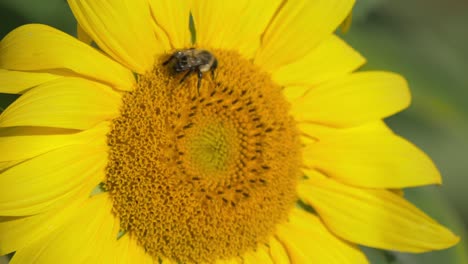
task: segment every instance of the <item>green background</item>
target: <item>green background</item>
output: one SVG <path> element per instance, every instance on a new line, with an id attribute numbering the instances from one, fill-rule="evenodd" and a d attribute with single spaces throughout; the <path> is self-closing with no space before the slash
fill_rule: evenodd
<path id="1" fill-rule="evenodd" d="M 384 0 L 357 0 L 353 15 L 353 23 L 350 31 L 340 35 L 369 60 L 363 70 L 389 70 L 405 75 L 410 85 L 413 96 L 413 103 L 409 109 L 388 119 L 387 123 L 397 132 L 412 141 L 431 156 L 443 175 L 444 183 L 442 187 L 431 186 L 406 190 L 405 196 L 438 221 L 449 227 L 463 239 L 458 246 L 448 250 L 419 254 L 405 254 L 368 249 L 364 249 L 373 264 L 386 263 L 403 264 L 407 263 L 468 264 L 467 233 L 466 228 L 468 221 L 468 114 L 468 0 L 418 0 L 406 1 Z M 39 23 L 48 24 L 71 34 L 76 34 L 76 22 L 69 9 L 65 0 L 0 0 L 0 38 L 16 27 L 28 23 Z M 0 94 L 0 110 L 4 108 L 17 97 L 11 95 Z M 0 264 L 7 260 L 0 258 Z"/>

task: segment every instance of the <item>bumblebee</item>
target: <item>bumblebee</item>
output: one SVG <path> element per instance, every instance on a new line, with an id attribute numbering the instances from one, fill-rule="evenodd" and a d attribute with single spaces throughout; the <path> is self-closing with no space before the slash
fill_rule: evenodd
<path id="1" fill-rule="evenodd" d="M 170 66 L 174 73 L 177 74 L 182 72 L 186 72 L 184 76 L 181 78 L 180 83 L 181 83 L 191 74 L 196 72 L 198 76 L 198 81 L 197 85 L 198 93 L 201 86 L 201 81 L 203 77 L 203 73 L 210 71 L 214 79 L 214 72 L 218 65 L 218 62 L 216 58 L 213 54 L 206 50 L 191 48 L 189 49 L 179 50 L 173 53 L 162 65 L 167 65 L 171 62 Z"/>

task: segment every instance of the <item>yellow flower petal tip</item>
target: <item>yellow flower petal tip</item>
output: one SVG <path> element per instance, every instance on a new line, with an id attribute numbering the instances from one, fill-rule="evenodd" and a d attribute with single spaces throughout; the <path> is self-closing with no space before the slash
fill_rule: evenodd
<path id="1" fill-rule="evenodd" d="M 342 129 L 338 131 L 331 129 L 326 130 L 316 125 L 300 125 L 309 135 L 316 139 L 316 143 L 311 143 L 306 146 L 303 153 L 304 163 L 307 167 L 314 168 L 322 171 L 329 176 L 351 185 L 372 188 L 402 188 L 433 184 L 441 184 L 441 175 L 431 159 L 413 144 L 398 136 L 385 130 L 377 132 L 372 128 L 373 124 L 350 129 Z"/>
<path id="2" fill-rule="evenodd" d="M 63 77 L 77 76 L 88 79 L 105 83 L 122 90 L 132 90 L 135 80 L 132 72 L 99 51 L 67 34 L 49 26 L 38 24 L 29 24 L 19 27 L 13 30 L 2 39 L 0 46 L 0 68 L 24 74 L 31 73 L 30 77 L 23 76 L 22 78 L 33 79 L 38 79 L 48 73 Z M 3 78 L 0 78 L 0 85 L 3 84 Z M 36 85 L 41 84 L 39 81 Z M 4 89 L 2 85 L 0 89 Z"/>
<path id="3" fill-rule="evenodd" d="M 361 72 L 349 74 L 310 89 L 301 97 L 296 100 L 292 107 L 291 112 L 299 121 L 317 123 L 337 127 L 349 127 L 358 126 L 370 122 L 388 117 L 408 107 L 411 100 L 409 89 L 406 80 L 401 76 L 392 72 Z"/>
<path id="4" fill-rule="evenodd" d="M 301 199 L 315 208 L 327 226 L 333 232 L 344 239 L 364 245 L 383 249 L 407 252 L 417 253 L 448 248 L 458 243 L 459 238 L 446 228 L 432 219 L 406 200 L 401 196 L 391 191 L 374 189 L 363 189 L 346 185 L 337 181 L 323 177 L 312 177 L 300 184 L 298 191 Z"/>

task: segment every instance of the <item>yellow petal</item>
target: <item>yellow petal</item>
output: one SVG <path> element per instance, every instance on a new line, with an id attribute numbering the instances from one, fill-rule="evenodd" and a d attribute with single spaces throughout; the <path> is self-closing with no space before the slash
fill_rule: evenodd
<path id="1" fill-rule="evenodd" d="M 62 77 L 59 75 L 52 74 L 46 73 L 36 73 L 16 71 L 12 71 L 8 70 L 0 69 L 0 93 L 17 94 L 22 93 L 31 88 L 47 82 Z"/>
<path id="2" fill-rule="evenodd" d="M 334 35 L 331 35 L 323 41 L 314 49 L 297 60 L 292 63 L 276 69 L 272 73 L 272 79 L 277 83 L 283 86 L 296 85 L 305 85 L 314 86 L 318 84 L 332 79 L 341 77 L 344 75 L 352 72 L 365 63 L 365 59 L 357 52 L 338 37 Z"/>
<path id="3" fill-rule="evenodd" d="M 304 95 L 310 88 L 309 86 L 299 85 L 290 85 L 292 86 L 287 86 L 283 88 L 283 93 L 288 101 L 292 104 L 294 104 L 296 100 Z"/>
<path id="4" fill-rule="evenodd" d="M 19 161 L 14 161 L 0 162 L 0 173 L 5 170 L 21 162 L 21 160 L 17 160 Z"/>
<path id="5" fill-rule="evenodd" d="M 348 135 L 352 133 L 357 136 L 359 135 L 363 136 L 365 132 L 366 133 L 372 135 L 381 134 L 388 135 L 392 135 L 393 133 L 389 127 L 382 121 L 376 121 L 368 123 L 359 126 L 346 128 L 338 128 L 326 126 L 318 124 L 301 122 L 297 124 L 298 129 L 300 130 L 303 136 L 309 138 L 314 139 L 315 142 L 320 141 L 324 139 L 334 138 L 339 136 Z"/>
<path id="6" fill-rule="evenodd" d="M 82 187 L 86 180 L 93 178 L 98 178 L 103 179 L 107 162 L 107 149 L 105 138 L 100 138 L 102 139 L 92 144 L 79 144 L 61 148 L 36 157 L 21 163 L 5 171 L 0 174 L 0 215 L 13 216 L 29 215 L 43 212 L 59 204 L 64 202 L 78 190 Z"/>
<path id="7" fill-rule="evenodd" d="M 192 10 L 196 31 L 197 45 L 201 47 L 232 49 L 238 51 L 247 58 L 252 58 L 255 52 L 259 47 L 262 34 L 278 8 L 281 2 L 280 0 L 269 1 L 265 0 L 249 1 L 250 0 L 228 1 L 206 0 L 204 1 L 195 1 Z"/>
<path id="8" fill-rule="evenodd" d="M 157 41 L 152 28 L 150 11 L 148 1 L 144 0 L 99 1 L 91 0 L 67 0 L 74 15 L 85 32 L 89 34 L 99 47 L 116 60 L 136 72 L 142 74 L 153 67 L 155 55 L 163 53 L 163 50 Z"/>
<path id="9" fill-rule="evenodd" d="M 277 15 L 273 20 L 263 35 L 261 47 L 255 58 L 255 63 L 261 65 L 266 71 L 272 71 L 278 67 L 295 61 L 303 57 L 312 50 L 323 40 L 327 38 L 344 19 L 349 13 L 354 3 L 354 0 L 334 0 L 322 1 L 297 0 L 285 2 Z"/>
<path id="10" fill-rule="evenodd" d="M 318 171 L 314 169 L 306 168 L 302 168 L 303 173 L 306 177 L 301 180 L 303 181 L 307 181 L 307 179 L 312 178 L 320 178 L 325 179 L 328 177 L 324 175 L 323 172 Z M 387 189 L 395 194 L 400 196 L 403 197 L 404 195 L 404 190 L 402 189 Z"/>
<path id="11" fill-rule="evenodd" d="M 170 42 L 169 38 L 162 28 L 159 25 L 158 26 L 153 16 L 152 22 L 151 20 L 152 28 L 159 44 L 162 48 L 162 50 L 168 51 L 172 49 L 173 49 Z"/>
<path id="12" fill-rule="evenodd" d="M 77 37 L 78 39 L 86 44 L 90 45 L 91 44 L 93 40 L 92 39 L 84 30 L 78 23 L 77 25 Z"/>
<path id="13" fill-rule="evenodd" d="M 302 181 L 305 181 L 310 178 L 327 178 L 327 176 L 326 176 L 320 172 L 316 170 L 307 168 L 303 168 L 302 170 L 304 174 L 306 177 L 306 179 L 302 179 Z"/>
<path id="14" fill-rule="evenodd" d="M 79 78 L 62 78 L 47 83 L 30 90 L 19 98 L 6 109 L 0 116 L 0 127 L 25 126 L 37 126 L 56 127 L 78 129 L 87 129 L 94 126 L 100 122 L 110 120 L 118 115 L 121 101 L 121 95 L 113 91 L 109 86 Z"/>
<path id="15" fill-rule="evenodd" d="M 274 264 L 287 264 L 291 263 L 287 252 L 283 245 L 275 238 L 274 237 L 270 239 L 269 244 L 269 252 Z"/>
<path id="16" fill-rule="evenodd" d="M 128 235 L 124 235 L 123 237 L 117 240 L 111 241 L 112 242 L 107 244 L 110 245 L 105 249 L 109 257 L 106 262 L 105 259 L 101 259 L 102 261 L 98 263 L 126 264 L 134 263 L 137 264 L 154 264 L 159 262 L 153 260 L 153 259 L 150 255 L 145 252 L 144 248 L 137 244 L 134 238 L 132 238 Z"/>
<path id="17" fill-rule="evenodd" d="M 339 135 L 323 139 L 316 143 L 305 147 L 303 154 L 304 164 L 308 167 L 317 169 L 329 176 L 351 185 L 375 188 L 400 188 L 441 183 L 441 176 L 431 160 L 428 156 L 406 140 L 394 134 L 381 134 L 364 131 L 359 131 Z"/>
<path id="18" fill-rule="evenodd" d="M 149 2 L 156 27 L 161 28 L 161 30 L 155 30 L 156 37 L 163 40 L 168 37 L 173 47 L 177 49 L 186 48 L 191 45 L 191 34 L 189 28 L 190 1 L 159 0 L 158 0 L 151 0 Z"/>
<path id="19" fill-rule="evenodd" d="M 173 261 L 170 259 L 164 257 L 160 257 L 161 261 L 161 264 L 178 264 L 177 262 Z"/>
<path id="20" fill-rule="evenodd" d="M 156 263 L 150 255 L 146 253 L 144 248 L 137 244 L 136 240 L 128 235 L 128 234 L 121 237 L 117 238 L 117 235 L 120 231 L 120 226 L 117 222 L 118 219 L 110 219 L 104 224 L 114 223 L 114 229 L 108 231 L 112 232 L 108 235 L 103 237 L 105 241 L 102 241 L 102 249 L 96 259 L 92 261 L 96 263 L 128 264 L 130 263 L 147 264 L 152 264 Z M 104 210 L 112 210 L 107 208 Z"/>
<path id="21" fill-rule="evenodd" d="M 28 24 L 20 27 L 10 32 L 0 43 L 0 68 L 22 71 L 48 71 L 55 74 L 68 76 L 71 74 L 77 74 L 95 80 L 103 82 L 122 90 L 132 90 L 135 82 L 133 74 L 127 69 L 99 52 L 90 46 L 60 31 L 46 25 L 34 24 Z"/>
<path id="22" fill-rule="evenodd" d="M 317 87 L 311 89 L 302 97 L 297 100 L 292 106 L 292 114 L 297 120 L 306 121 L 340 127 L 353 126 L 372 121 L 379 120 L 394 114 L 400 111 L 408 106 L 410 102 L 410 96 L 406 81 L 399 75 L 387 72 L 362 72 L 351 74 L 343 77 L 323 84 Z"/>
<path id="23" fill-rule="evenodd" d="M 294 209 L 291 214 L 289 223 L 278 226 L 277 235 L 278 240 L 283 244 L 289 256 L 291 263 L 305 263 L 350 264 L 363 264 L 368 262 L 364 254 L 356 247 L 336 237 L 328 231 L 317 217 L 300 209 Z"/>
<path id="24" fill-rule="evenodd" d="M 68 202 L 60 207 L 41 213 L 30 216 L 16 217 L 0 217 L 0 255 L 8 254 L 19 249 L 32 242 L 37 240 L 42 237 L 47 236 L 52 232 L 63 225 L 67 221 L 76 214 L 77 210 L 84 200 L 89 199 L 90 190 L 96 186 L 98 179 L 89 179 L 78 192 L 72 196 Z"/>
<path id="25" fill-rule="evenodd" d="M 342 33 L 347 33 L 351 27 L 353 18 L 352 16 L 352 12 L 350 12 L 350 13 L 345 19 L 340 26 L 340 28 Z"/>
<path id="26" fill-rule="evenodd" d="M 437 223 L 403 198 L 387 190 L 363 189 L 347 186 L 331 179 L 318 178 L 311 178 L 300 185 L 298 190 L 300 198 L 308 204 L 312 205 L 330 230 L 344 239 L 367 246 L 391 250 L 410 252 L 422 252 L 450 247 L 458 242 L 459 238 L 444 227 Z"/>
<path id="27" fill-rule="evenodd" d="M 242 257 L 243 261 L 244 264 L 256 264 L 260 263 L 265 264 L 273 264 L 273 262 L 268 252 L 268 250 L 264 245 L 260 245 L 255 251 L 251 251 L 244 253 Z"/>
<path id="28" fill-rule="evenodd" d="M 101 258 L 101 254 L 108 243 L 114 243 L 116 236 L 115 230 L 118 229 L 118 223 L 111 212 L 111 202 L 108 195 L 96 195 L 87 200 L 71 220 L 47 236 L 45 236 L 17 251 L 10 264 L 15 264 L 32 263 L 39 264 L 62 263 L 72 264 L 85 263 L 94 263 Z M 96 262 L 99 263 L 111 263 L 109 262 Z"/>
<path id="29" fill-rule="evenodd" d="M 83 144 L 87 142 L 91 142 L 97 139 L 104 139 L 109 130 L 109 123 L 105 122 L 85 131 L 76 133 L 56 134 L 20 134 L 23 133 L 28 133 L 28 129 L 21 131 L 21 127 L 5 128 L 0 130 L 0 149 L 5 151 L 0 151 L 0 162 L 20 160 L 25 160 L 50 151 L 56 149 L 67 146 L 77 144 Z"/>
<path id="30" fill-rule="evenodd" d="M 131 263 L 152 264 L 157 262 L 153 261 L 153 257 L 148 254 L 144 249 L 144 248 L 137 244 L 137 242 L 133 239 L 128 238 L 128 259 L 126 260 L 122 258 L 119 258 L 115 263 L 120 263 L 124 264 Z M 123 244 L 125 241 L 124 239 L 121 243 L 120 239 L 118 242 Z M 114 253 L 115 256 L 115 252 L 111 252 Z M 119 252 L 121 251 L 116 251 Z"/>

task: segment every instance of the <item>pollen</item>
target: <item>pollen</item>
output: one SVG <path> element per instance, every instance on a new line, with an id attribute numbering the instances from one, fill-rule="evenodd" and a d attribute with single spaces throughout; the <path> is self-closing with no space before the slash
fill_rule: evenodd
<path id="1" fill-rule="evenodd" d="M 156 259 L 160 257 L 183 263 L 211 263 L 217 260 L 240 256 L 248 250 L 254 250 L 274 234 L 276 225 L 286 220 L 297 199 L 296 186 L 301 174 L 301 146 L 295 122 L 289 114 L 289 104 L 282 94 L 281 87 L 271 81 L 270 76 L 252 63 L 234 52 L 213 50 L 219 64 L 214 76 L 206 74 L 202 77 L 201 88 L 197 89 L 198 77 L 195 73 L 180 83 L 183 74 L 175 74 L 158 59 L 152 70 L 140 76 L 135 90 L 124 95 L 120 116 L 113 121 L 111 131 L 108 135 L 109 155 L 105 185 L 113 200 L 113 212 L 120 220 L 122 231 L 137 240 L 139 244 Z"/>

